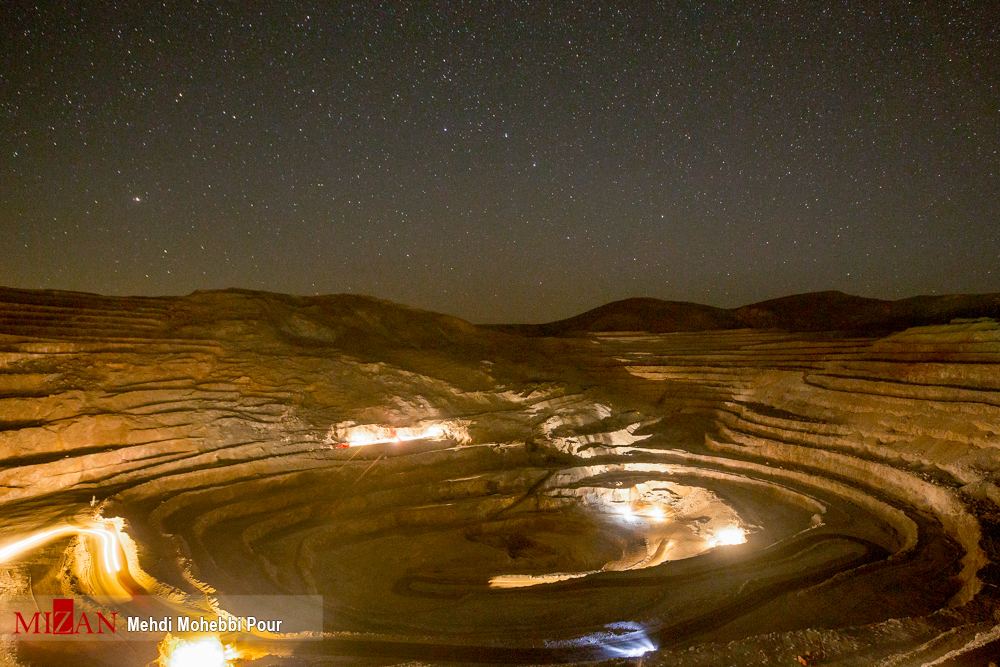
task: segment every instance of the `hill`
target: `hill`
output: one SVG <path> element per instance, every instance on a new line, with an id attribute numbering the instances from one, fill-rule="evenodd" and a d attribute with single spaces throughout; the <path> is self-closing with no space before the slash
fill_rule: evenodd
<path id="1" fill-rule="evenodd" d="M 881 335 L 915 326 L 946 324 L 955 319 L 1000 318 L 1000 294 L 921 296 L 892 301 L 855 296 L 836 291 L 825 291 L 781 297 L 732 309 L 724 309 L 695 303 L 666 301 L 653 298 L 632 298 L 610 303 L 572 317 L 544 324 L 494 325 L 487 328 L 525 336 L 570 336 L 599 331 L 642 331 L 654 333 L 705 331 L 746 328 L 753 329 L 773 329 L 797 332 L 831 331 L 862 335 Z"/>

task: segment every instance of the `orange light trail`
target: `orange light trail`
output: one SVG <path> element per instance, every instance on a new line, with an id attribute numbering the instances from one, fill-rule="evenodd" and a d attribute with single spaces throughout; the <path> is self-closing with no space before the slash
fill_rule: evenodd
<path id="1" fill-rule="evenodd" d="M 118 550 L 120 543 L 117 529 L 109 529 L 95 521 L 93 527 L 84 527 L 67 524 L 38 532 L 28 537 L 15 541 L 0 548 L 0 562 L 5 562 L 31 549 L 35 548 L 52 540 L 72 534 L 93 536 L 99 539 L 102 545 L 103 557 L 101 561 L 106 573 L 110 575 L 121 571 L 122 565 Z"/>

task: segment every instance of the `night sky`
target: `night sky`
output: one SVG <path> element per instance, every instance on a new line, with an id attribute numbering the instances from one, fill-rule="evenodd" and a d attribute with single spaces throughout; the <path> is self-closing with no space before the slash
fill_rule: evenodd
<path id="1" fill-rule="evenodd" d="M 731 307 L 788 294 L 830 289 L 891 300 L 919 294 L 1000 292 L 1000 37 L 993 3 L 957 2 L 358 2 L 12 2 L 0 9 L 0 285 L 115 294 L 170 295 L 232 287 L 300 294 L 363 293 L 480 322 L 540 322 L 563 318 L 616 299 L 645 296 Z"/>

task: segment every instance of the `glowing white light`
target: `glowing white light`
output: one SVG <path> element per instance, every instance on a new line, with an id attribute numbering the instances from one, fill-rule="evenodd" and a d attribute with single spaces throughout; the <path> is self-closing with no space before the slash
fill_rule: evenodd
<path id="1" fill-rule="evenodd" d="M 746 535 L 744 530 L 736 526 L 731 526 L 720 530 L 713 535 L 708 541 L 708 545 L 712 547 L 726 545 L 736 545 L 746 543 Z"/>
<path id="2" fill-rule="evenodd" d="M 397 428 L 374 425 L 357 426 L 350 429 L 345 444 L 350 447 L 356 447 L 374 444 L 394 443 L 425 439 L 438 439 L 447 436 L 447 430 L 441 425 L 433 425 L 426 427 L 407 427 Z"/>
<path id="3" fill-rule="evenodd" d="M 83 534 L 96 537 L 101 541 L 103 554 L 102 563 L 106 572 L 112 574 L 119 572 L 122 568 L 118 553 L 118 536 L 117 531 L 98 526 L 86 528 L 69 525 L 65 525 L 40 532 L 7 545 L 0 550 L 0 563 L 8 560 L 26 551 L 53 539 L 72 534 Z"/>
<path id="4" fill-rule="evenodd" d="M 655 506 L 646 513 L 648 517 L 658 521 L 664 520 L 666 516 L 664 509 L 660 506 Z"/>
<path id="5" fill-rule="evenodd" d="M 632 629 L 639 624 L 628 622 L 616 623 L 606 627 L 608 631 L 596 633 L 568 641 L 546 642 L 546 646 L 600 647 L 608 657 L 639 657 L 657 649 L 641 627 Z"/>
<path id="6" fill-rule="evenodd" d="M 65 529 L 53 529 L 46 531 L 42 531 L 31 536 L 12 543 L 0 549 L 0 562 L 8 560 L 19 554 L 45 542 L 65 532 Z"/>
<path id="7" fill-rule="evenodd" d="M 217 637 L 206 637 L 190 641 L 175 640 L 168 643 L 162 663 L 164 667 L 229 667 L 238 655 L 235 649 L 231 646 L 224 646 Z"/>
<path id="8" fill-rule="evenodd" d="M 621 645 L 616 645 L 610 644 L 603 647 L 612 655 L 622 657 L 640 657 L 651 651 L 655 651 L 656 649 L 651 640 L 644 635 Z"/>
<path id="9" fill-rule="evenodd" d="M 661 505 L 655 505 L 651 507 L 636 509 L 630 504 L 622 504 L 617 506 L 614 510 L 626 520 L 631 521 L 637 521 L 643 519 L 658 521 L 666 520 L 667 516 L 666 510 Z"/>

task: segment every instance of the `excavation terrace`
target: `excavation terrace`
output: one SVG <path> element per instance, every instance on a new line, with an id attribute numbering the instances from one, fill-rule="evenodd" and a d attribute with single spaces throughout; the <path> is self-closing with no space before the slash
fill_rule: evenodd
<path id="1" fill-rule="evenodd" d="M 795 664 L 822 654 L 823 665 L 969 664 L 997 648 L 1000 469 L 1000 325 L 991 318 L 950 318 L 919 326 L 803 332 L 739 319 L 688 331 L 533 330 L 477 327 L 458 319 L 359 296 L 298 297 L 243 291 L 208 292 L 175 298 L 131 298 L 5 289 L 0 292 L 0 587 L 2 595 L 164 597 L 181 606 L 214 595 L 322 596 L 322 636 L 244 655 L 247 664 L 300 665 L 472 662 L 535 664 L 644 660 L 643 665 Z M 6 637 L 2 659 L 37 665 L 89 664 L 144 665 L 157 658 L 155 645 L 22 644 Z M 117 568 L 102 566 L 112 551 L 123 559 Z"/>

